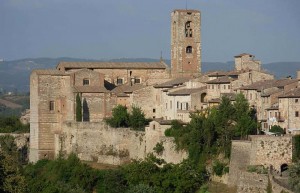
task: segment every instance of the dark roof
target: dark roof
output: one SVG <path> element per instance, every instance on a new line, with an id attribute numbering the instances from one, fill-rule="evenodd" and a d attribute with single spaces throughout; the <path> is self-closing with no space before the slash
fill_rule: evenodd
<path id="1" fill-rule="evenodd" d="M 102 69 L 165 69 L 167 68 L 167 64 L 163 62 L 60 62 L 57 66 L 56 68 L 58 69 L 63 68 L 71 68 L 78 69 L 83 68 Z"/>
<path id="2" fill-rule="evenodd" d="M 226 96 L 227 97 L 232 101 L 234 101 L 236 97 L 236 94 L 234 93 L 221 93 L 221 96 Z"/>
<path id="3" fill-rule="evenodd" d="M 214 71 L 212 72 L 208 72 L 207 75 L 209 77 L 215 77 L 226 76 L 227 74 L 227 72 L 223 71 Z"/>
<path id="4" fill-rule="evenodd" d="M 64 75 L 68 76 L 69 75 L 65 74 L 62 72 L 58 70 L 54 69 L 36 69 L 31 72 L 34 73 L 41 75 Z"/>
<path id="5" fill-rule="evenodd" d="M 178 95 L 189 95 L 194 93 L 201 92 L 207 89 L 205 88 L 207 87 L 202 87 L 198 88 L 192 88 L 188 89 L 186 88 L 174 91 L 175 92 L 171 92 L 167 95 L 173 96 Z"/>
<path id="6" fill-rule="evenodd" d="M 118 92 L 117 97 L 129 97 L 129 95 L 124 93 L 119 93 Z"/>
<path id="7" fill-rule="evenodd" d="M 297 89 L 293 89 L 277 97 L 280 98 L 299 98 L 300 96 L 300 88 L 295 88 Z"/>
<path id="8" fill-rule="evenodd" d="M 98 93 L 111 92 L 109 91 L 104 87 L 98 86 L 97 86 L 74 86 L 74 92 L 87 93 Z"/>
<path id="9" fill-rule="evenodd" d="M 293 79 L 280 79 L 278 80 L 272 79 L 270 80 L 265 80 L 256 82 L 250 85 L 245 86 L 240 88 L 242 90 L 256 90 L 261 91 L 263 89 L 274 87 L 283 87 L 283 86 L 291 84 L 297 82 L 297 80 Z"/>
<path id="10" fill-rule="evenodd" d="M 200 11 L 198 10 L 184 9 L 177 9 L 173 10 L 174 13 L 176 11 L 181 12 L 193 12 L 200 13 Z"/>
<path id="11" fill-rule="evenodd" d="M 205 82 L 208 84 L 216 84 L 225 83 L 229 83 L 235 79 L 233 79 L 227 76 L 225 76 L 212 80 Z"/>
<path id="12" fill-rule="evenodd" d="M 154 88 L 171 88 L 175 86 L 177 86 L 189 81 L 191 79 L 189 78 L 183 77 L 185 78 L 179 78 L 173 79 L 163 83 L 154 85 Z"/>
<path id="13" fill-rule="evenodd" d="M 133 91 L 141 89 L 141 88 L 145 88 L 147 86 L 140 84 L 135 84 L 131 85 L 127 84 L 123 84 L 123 85 L 118 86 L 111 91 L 119 94 L 120 93 L 132 93 Z"/>
<path id="14" fill-rule="evenodd" d="M 264 80 L 256 82 L 252 84 L 245 86 L 239 88 L 242 90 L 255 90 L 262 91 L 260 90 L 272 87 L 276 80 L 272 80 L 274 79 L 270 80 Z"/>
<path id="15" fill-rule="evenodd" d="M 254 56 L 254 55 L 246 53 L 244 53 L 234 56 L 236 58 L 237 57 L 241 57 L 247 55 Z"/>
<path id="16" fill-rule="evenodd" d="M 264 90 L 261 94 L 262 97 L 267 97 L 273 94 L 277 93 L 282 92 L 282 89 L 280 89 L 276 87 L 272 87 L 272 88 Z"/>
<path id="17" fill-rule="evenodd" d="M 270 107 L 265 109 L 268 110 L 278 110 L 279 108 L 279 103 L 275 103 Z"/>

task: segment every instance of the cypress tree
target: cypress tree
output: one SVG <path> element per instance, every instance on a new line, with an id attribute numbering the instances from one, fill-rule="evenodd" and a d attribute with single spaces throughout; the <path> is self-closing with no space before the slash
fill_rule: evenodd
<path id="1" fill-rule="evenodd" d="M 77 93 L 76 98 L 76 120 L 77 122 L 81 122 L 82 120 L 82 110 L 81 99 L 79 95 L 79 93 Z"/>

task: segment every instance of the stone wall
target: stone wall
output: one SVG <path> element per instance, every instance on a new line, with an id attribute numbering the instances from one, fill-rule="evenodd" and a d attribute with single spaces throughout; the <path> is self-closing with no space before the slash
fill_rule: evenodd
<path id="1" fill-rule="evenodd" d="M 145 132 L 141 131 L 133 131 L 128 128 L 112 128 L 101 122 L 97 123 L 71 122 L 63 123 L 63 133 L 55 135 L 56 147 L 56 155 L 60 152 L 67 154 L 74 153 L 82 160 L 108 164 L 119 165 L 128 162 L 132 159 L 144 159 L 149 153 L 153 153 L 153 148 L 158 143 L 162 142 L 165 150 L 158 157 L 165 159 L 167 162 L 178 163 L 188 156 L 185 152 L 177 152 L 175 149 L 175 145 L 172 138 L 168 138 L 164 136 L 164 130 L 157 125 L 153 130 L 153 122 L 151 129 L 147 127 Z"/>
<path id="2" fill-rule="evenodd" d="M 15 143 L 18 149 L 20 149 L 24 147 L 25 146 L 29 147 L 29 140 L 30 134 L 28 133 L 17 134 L 9 133 L 0 133 L 0 136 L 4 136 L 8 135 L 14 137 L 15 141 Z"/>
<path id="3" fill-rule="evenodd" d="M 283 136 L 271 136 L 263 135 L 261 136 L 251 136 L 251 158 L 250 165 L 264 165 L 268 167 L 271 165 L 277 170 L 280 171 L 280 166 L 283 164 L 288 164 L 292 163 L 292 136 L 287 135 Z"/>
<path id="4" fill-rule="evenodd" d="M 250 141 L 232 141 L 231 153 L 229 171 L 228 184 L 233 186 L 238 184 L 238 182 L 242 173 L 242 171 L 245 171 L 247 167 L 250 163 L 250 159 L 251 143 Z"/>

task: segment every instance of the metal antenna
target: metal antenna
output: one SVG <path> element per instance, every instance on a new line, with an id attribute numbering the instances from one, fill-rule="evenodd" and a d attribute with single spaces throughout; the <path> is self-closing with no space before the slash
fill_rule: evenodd
<path id="1" fill-rule="evenodd" d="M 187 0 L 186 1 L 186 11 L 187 9 Z"/>
<path id="2" fill-rule="evenodd" d="M 162 62 L 163 61 L 162 52 L 161 50 L 160 62 Z"/>

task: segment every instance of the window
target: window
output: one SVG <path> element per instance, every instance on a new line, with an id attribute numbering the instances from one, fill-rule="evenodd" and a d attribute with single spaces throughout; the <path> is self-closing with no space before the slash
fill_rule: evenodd
<path id="1" fill-rule="evenodd" d="M 50 101 L 49 104 L 49 109 L 50 111 L 54 111 L 55 106 L 55 102 L 54 101 Z"/>
<path id="2" fill-rule="evenodd" d="M 214 85 L 212 85 L 212 89 L 214 89 Z"/>
<path id="3" fill-rule="evenodd" d="M 226 85 L 224 85 L 224 89 L 226 89 Z"/>
<path id="4" fill-rule="evenodd" d="M 89 79 L 83 79 L 83 85 L 89 85 L 90 83 Z"/>
<path id="5" fill-rule="evenodd" d="M 180 107 L 180 104 L 178 100 L 177 102 L 177 109 L 181 108 Z"/>
<path id="6" fill-rule="evenodd" d="M 186 22 L 185 27 L 185 36 L 188 37 L 192 37 L 193 36 L 192 32 L 193 34 L 192 29 L 192 25 L 191 21 L 187 21 L 189 22 Z"/>
<path id="7" fill-rule="evenodd" d="M 153 124 L 153 130 L 155 130 L 155 124 Z"/>
<path id="8" fill-rule="evenodd" d="M 172 109 L 172 101 L 170 101 L 170 109 Z"/>
<path id="9" fill-rule="evenodd" d="M 228 85 L 228 89 L 230 89 L 230 85 Z"/>
<path id="10" fill-rule="evenodd" d="M 264 128 L 267 128 L 268 126 L 268 124 L 266 123 L 264 123 Z"/>
<path id="11" fill-rule="evenodd" d="M 139 78 L 135 78 L 134 81 L 135 84 L 140 84 L 141 83 L 141 79 Z"/>
<path id="12" fill-rule="evenodd" d="M 192 53 L 192 46 L 187 46 L 186 49 L 186 53 Z"/>
<path id="13" fill-rule="evenodd" d="M 295 103 L 298 103 L 298 99 L 295 99 Z"/>
<path id="14" fill-rule="evenodd" d="M 299 117 L 299 111 L 295 111 L 295 117 Z"/>
<path id="15" fill-rule="evenodd" d="M 121 78 L 117 78 L 117 83 L 118 85 L 123 84 L 123 79 Z"/>
<path id="16" fill-rule="evenodd" d="M 166 103 L 166 109 L 168 109 L 168 103 Z"/>
<path id="17" fill-rule="evenodd" d="M 156 111 L 155 107 L 153 110 L 153 113 L 157 112 Z"/>

